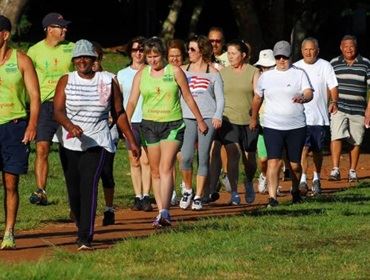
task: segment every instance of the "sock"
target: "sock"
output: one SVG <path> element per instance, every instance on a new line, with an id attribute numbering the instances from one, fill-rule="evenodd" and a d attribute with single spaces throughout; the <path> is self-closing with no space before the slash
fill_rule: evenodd
<path id="1" fill-rule="evenodd" d="M 148 193 L 144 193 L 143 196 L 143 197 L 148 196 L 149 198 L 149 194 Z"/>
<path id="2" fill-rule="evenodd" d="M 109 206 L 105 206 L 105 208 L 104 212 L 110 211 L 108 212 L 114 212 L 114 208 Z"/>
<path id="3" fill-rule="evenodd" d="M 307 175 L 304 173 L 302 173 L 300 181 L 302 184 L 302 182 L 306 183 L 307 179 Z"/>
<path id="4" fill-rule="evenodd" d="M 320 173 L 316 172 L 314 172 L 314 174 L 313 181 L 318 180 L 320 180 Z"/>
<path id="5" fill-rule="evenodd" d="M 193 190 L 191 189 L 184 188 L 184 192 L 191 194 L 192 194 Z"/>
<path id="6" fill-rule="evenodd" d="M 194 197 L 194 200 L 199 199 L 201 199 L 201 197 L 197 195 Z"/>
<path id="7" fill-rule="evenodd" d="M 333 169 L 338 170 L 339 170 L 339 167 L 333 167 Z"/>
<path id="8" fill-rule="evenodd" d="M 142 195 L 140 194 L 141 195 L 137 195 L 135 196 L 141 200 L 142 199 Z"/>

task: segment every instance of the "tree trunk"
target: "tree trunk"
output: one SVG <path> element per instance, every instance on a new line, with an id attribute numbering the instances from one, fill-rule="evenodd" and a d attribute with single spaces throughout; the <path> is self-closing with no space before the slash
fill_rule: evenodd
<path id="1" fill-rule="evenodd" d="M 167 41 L 174 38 L 175 29 L 175 25 L 178 18 L 179 13 L 182 6 L 182 0 L 173 0 L 173 2 L 170 8 L 170 10 L 167 18 L 164 22 L 162 27 L 161 36 L 165 41 Z"/>
<path id="2" fill-rule="evenodd" d="M 13 32 L 15 31 L 21 14 L 24 8 L 28 1 L 29 0 L 0 0 L 0 14 L 4 15 L 4 16 L 8 17 L 12 24 Z"/>
<path id="3" fill-rule="evenodd" d="M 199 21 L 199 17 L 203 9 L 204 0 L 199 0 L 195 6 L 194 7 L 192 15 L 190 20 L 189 29 L 189 37 L 193 36 L 195 33 L 196 28 Z"/>
<path id="4" fill-rule="evenodd" d="M 253 0 L 230 0 L 230 3 L 235 16 L 236 21 L 239 31 L 240 37 L 247 42 L 252 46 L 251 60 L 254 61 L 258 55 L 258 52 L 264 44 L 262 36 L 262 32 L 256 10 L 254 6 Z"/>

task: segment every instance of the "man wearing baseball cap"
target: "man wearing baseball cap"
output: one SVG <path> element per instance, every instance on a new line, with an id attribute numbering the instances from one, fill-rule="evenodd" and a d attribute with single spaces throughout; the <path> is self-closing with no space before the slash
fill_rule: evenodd
<path id="1" fill-rule="evenodd" d="M 31 58 L 35 67 L 39 81 L 41 96 L 41 108 L 39 121 L 37 130 L 36 143 L 35 176 L 37 190 L 31 194 L 30 199 L 31 203 L 39 205 L 47 205 L 46 187 L 48 171 L 48 157 L 51 143 L 58 126 L 53 117 L 53 99 L 57 82 L 62 75 L 74 69 L 71 60 L 74 43 L 65 41 L 65 37 L 68 29 L 68 25 L 72 22 L 65 20 L 61 14 L 52 12 L 46 15 L 42 21 L 42 27 L 45 33 L 45 38 L 28 49 L 28 54 Z"/>
<path id="2" fill-rule="evenodd" d="M 15 245 L 14 230 L 19 202 L 18 183 L 19 185 L 19 175 L 27 173 L 28 166 L 29 144 L 35 138 L 37 123 L 40 107 L 40 95 L 38 82 L 36 73 L 31 60 L 27 55 L 8 46 L 10 40 L 12 27 L 9 19 L 0 14 L 0 90 L 1 94 L 0 103 L 0 169 L 2 173 L 2 182 L 4 186 L 5 230 L 1 245 L 0 250 L 15 249 Z M 26 107 L 27 98 L 29 98 L 30 108 L 29 119 Z"/>

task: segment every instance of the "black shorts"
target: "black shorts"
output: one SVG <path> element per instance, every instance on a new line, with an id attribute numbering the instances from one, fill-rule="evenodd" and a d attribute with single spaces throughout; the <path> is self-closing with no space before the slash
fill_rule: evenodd
<path id="1" fill-rule="evenodd" d="M 140 127 L 142 139 L 145 146 L 158 145 L 162 141 L 176 141 L 183 142 L 184 133 L 185 125 L 182 119 L 181 120 L 168 122 L 159 122 L 147 120 L 142 120 Z"/>
<path id="2" fill-rule="evenodd" d="M 269 128 L 264 127 L 264 137 L 267 153 L 268 159 L 282 159 L 283 151 L 285 148 L 287 155 L 289 162 L 300 163 L 301 161 L 301 156 L 305 140 L 306 132 L 306 127 L 288 130 L 280 130 Z"/>
<path id="3" fill-rule="evenodd" d="M 25 131 L 27 126 L 27 120 L 16 120 L 0 125 L 0 170 L 17 175 L 27 173 L 28 167 L 29 149 L 29 145 L 21 142 L 24 136 Z"/>
<path id="4" fill-rule="evenodd" d="M 131 123 L 131 129 L 134 137 L 138 146 L 140 147 L 144 146 L 145 143 L 144 143 L 143 139 L 141 139 L 140 127 L 141 123 Z M 126 138 L 125 140 L 125 145 L 128 150 L 130 150 L 130 145 Z"/>
<path id="5" fill-rule="evenodd" d="M 329 126 L 307 126 L 306 135 L 305 146 L 307 146 L 308 147 L 310 151 L 316 152 L 320 152 L 324 148 L 328 138 L 329 134 Z"/>
<path id="6" fill-rule="evenodd" d="M 257 144 L 259 131 L 257 130 L 254 131 L 250 130 L 249 125 L 239 125 L 231 123 L 225 120 L 223 120 L 221 128 L 216 131 L 215 140 L 220 141 L 223 145 L 234 144 L 240 144 L 241 149 L 247 152 L 256 152 L 257 148 Z"/>
<path id="7" fill-rule="evenodd" d="M 57 130 L 59 126 L 59 124 L 55 121 L 54 117 L 54 113 L 53 102 L 45 102 L 41 104 L 41 105 L 39 118 L 37 128 L 36 142 L 41 141 L 46 141 L 51 142 L 55 133 Z"/>

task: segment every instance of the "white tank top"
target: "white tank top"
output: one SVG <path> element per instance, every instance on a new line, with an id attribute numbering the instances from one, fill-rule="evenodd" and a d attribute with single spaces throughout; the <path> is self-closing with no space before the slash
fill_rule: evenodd
<path id="1" fill-rule="evenodd" d="M 83 134 L 80 138 L 72 137 L 68 137 L 68 132 L 62 127 L 58 130 L 57 135 L 58 139 L 62 146 L 68 149 L 78 151 L 84 151 L 89 148 L 98 146 L 102 147 L 108 151 L 113 153 L 116 149 L 109 129 L 108 118 L 110 109 L 112 81 L 114 75 L 108 72 L 96 72 L 92 79 L 83 79 L 75 71 L 68 74 L 68 81 L 65 89 L 66 101 L 66 111 L 67 117 L 71 120 L 73 124 L 80 126 L 83 130 Z"/>

